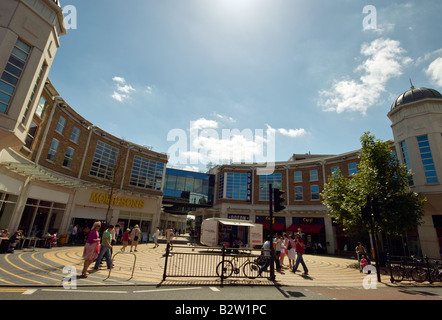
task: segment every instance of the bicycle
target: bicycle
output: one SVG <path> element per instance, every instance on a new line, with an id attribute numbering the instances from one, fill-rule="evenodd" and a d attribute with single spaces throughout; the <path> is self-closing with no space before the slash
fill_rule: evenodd
<path id="1" fill-rule="evenodd" d="M 225 279 L 230 277 L 234 272 L 237 276 L 241 271 L 241 267 L 245 276 L 250 279 L 254 279 L 258 277 L 260 266 L 255 262 L 250 260 L 250 255 L 248 255 L 246 260 L 241 264 L 239 262 L 239 256 L 235 256 L 230 260 L 226 260 L 222 261 L 217 265 L 216 270 L 218 276 L 221 277 L 221 276 Z"/>
<path id="2" fill-rule="evenodd" d="M 442 267 L 439 263 L 439 260 L 434 260 L 435 264 L 429 269 L 430 282 L 441 281 L 442 281 Z"/>
<path id="3" fill-rule="evenodd" d="M 391 270 L 391 277 L 394 282 L 400 282 L 405 279 L 411 279 L 417 282 L 422 282 L 426 280 L 428 275 L 426 270 L 418 265 L 414 266 L 410 266 L 406 265 L 404 260 L 402 260 L 401 265 L 393 267 Z M 421 262 L 421 261 L 413 257 L 412 258 L 413 262 L 417 263 Z"/>

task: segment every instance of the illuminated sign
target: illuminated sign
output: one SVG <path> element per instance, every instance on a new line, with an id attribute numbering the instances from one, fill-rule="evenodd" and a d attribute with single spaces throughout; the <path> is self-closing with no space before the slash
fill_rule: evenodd
<path id="1" fill-rule="evenodd" d="M 110 195 L 101 193 L 98 193 L 92 192 L 89 201 L 90 202 L 102 204 L 109 204 L 109 200 L 111 205 L 119 206 L 121 207 L 136 208 L 140 209 L 144 208 L 145 202 L 144 204 L 144 200 L 140 199 L 134 199 L 115 196 L 112 196 L 112 199 L 110 199 Z"/>

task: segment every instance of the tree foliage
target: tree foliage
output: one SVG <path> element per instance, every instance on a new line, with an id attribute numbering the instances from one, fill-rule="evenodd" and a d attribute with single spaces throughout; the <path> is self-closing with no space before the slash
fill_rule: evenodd
<path id="1" fill-rule="evenodd" d="M 369 220 L 365 219 L 361 213 L 361 208 L 365 206 L 370 199 L 376 199 L 379 205 L 378 216 L 376 216 L 375 227 L 376 232 L 384 232 L 390 235 L 402 235 L 405 231 L 415 229 L 421 221 L 425 199 L 410 189 L 409 184 L 410 173 L 405 166 L 400 164 L 396 157 L 391 151 L 389 143 L 377 139 L 367 131 L 361 138 L 362 150 L 357 173 L 349 178 L 343 176 L 340 172 L 336 174 L 325 185 L 322 195 L 323 203 L 330 209 L 330 216 L 336 220 L 348 234 L 352 235 L 369 231 Z"/>

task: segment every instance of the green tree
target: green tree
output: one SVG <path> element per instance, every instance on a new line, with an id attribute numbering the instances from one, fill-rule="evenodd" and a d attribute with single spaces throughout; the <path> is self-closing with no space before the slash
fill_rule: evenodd
<path id="1" fill-rule="evenodd" d="M 408 230 L 414 230 L 421 222 L 425 198 L 412 191 L 409 185 L 410 172 L 408 172 L 406 166 L 399 163 L 396 157 L 391 151 L 390 144 L 377 139 L 367 131 L 361 138 L 362 150 L 357 173 L 350 178 L 343 177 L 341 173 L 336 173 L 325 185 L 322 195 L 323 203 L 330 209 L 330 216 L 340 223 L 346 233 L 352 235 L 369 232 L 370 228 L 369 220 L 363 217 L 361 209 L 373 200 L 377 200 L 378 208 L 374 226 L 376 232 L 383 232 L 389 235 L 401 235 Z"/>

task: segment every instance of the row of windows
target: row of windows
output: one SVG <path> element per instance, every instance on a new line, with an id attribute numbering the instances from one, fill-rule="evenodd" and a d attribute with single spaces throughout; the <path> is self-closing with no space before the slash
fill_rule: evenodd
<path id="1" fill-rule="evenodd" d="M 309 171 L 309 181 L 318 181 L 319 179 L 318 172 L 317 168 Z M 356 174 L 357 174 L 357 163 L 349 163 L 348 166 L 349 176 Z M 294 174 L 294 182 L 297 183 L 303 182 L 302 171 L 295 171 Z M 340 166 L 335 166 L 331 168 L 331 170 L 332 176 L 335 177 L 340 170 Z"/>
<path id="2" fill-rule="evenodd" d="M 438 183 L 438 180 L 434 163 L 429 143 L 428 137 L 429 136 L 425 135 L 423 136 L 417 137 L 418 145 L 421 158 L 424 170 L 424 172 L 425 178 L 427 183 Z"/>
<path id="3" fill-rule="evenodd" d="M 56 127 L 56 132 L 60 133 L 59 134 L 63 135 L 64 130 L 66 125 L 66 118 L 65 118 L 62 116 L 60 116 L 59 120 Z M 78 140 L 80 136 L 80 130 L 78 127 L 74 126 L 71 133 L 70 140 L 75 143 L 78 143 Z"/>
<path id="4" fill-rule="evenodd" d="M 188 176 L 180 176 L 167 174 L 166 177 L 164 189 L 170 190 L 185 191 L 201 194 L 208 195 L 209 189 L 209 179 L 201 179 Z"/>
<path id="5" fill-rule="evenodd" d="M 157 190 L 161 190 L 162 180 L 164 169 L 164 163 L 144 158 L 140 156 L 135 156 L 132 169 L 130 181 L 130 185 L 147 189 Z"/>
<path id="6" fill-rule="evenodd" d="M 320 199 L 319 186 L 317 185 L 312 185 L 311 187 L 310 185 L 311 200 L 318 200 Z M 303 201 L 304 199 L 303 187 L 301 186 L 295 186 L 295 201 Z"/>

